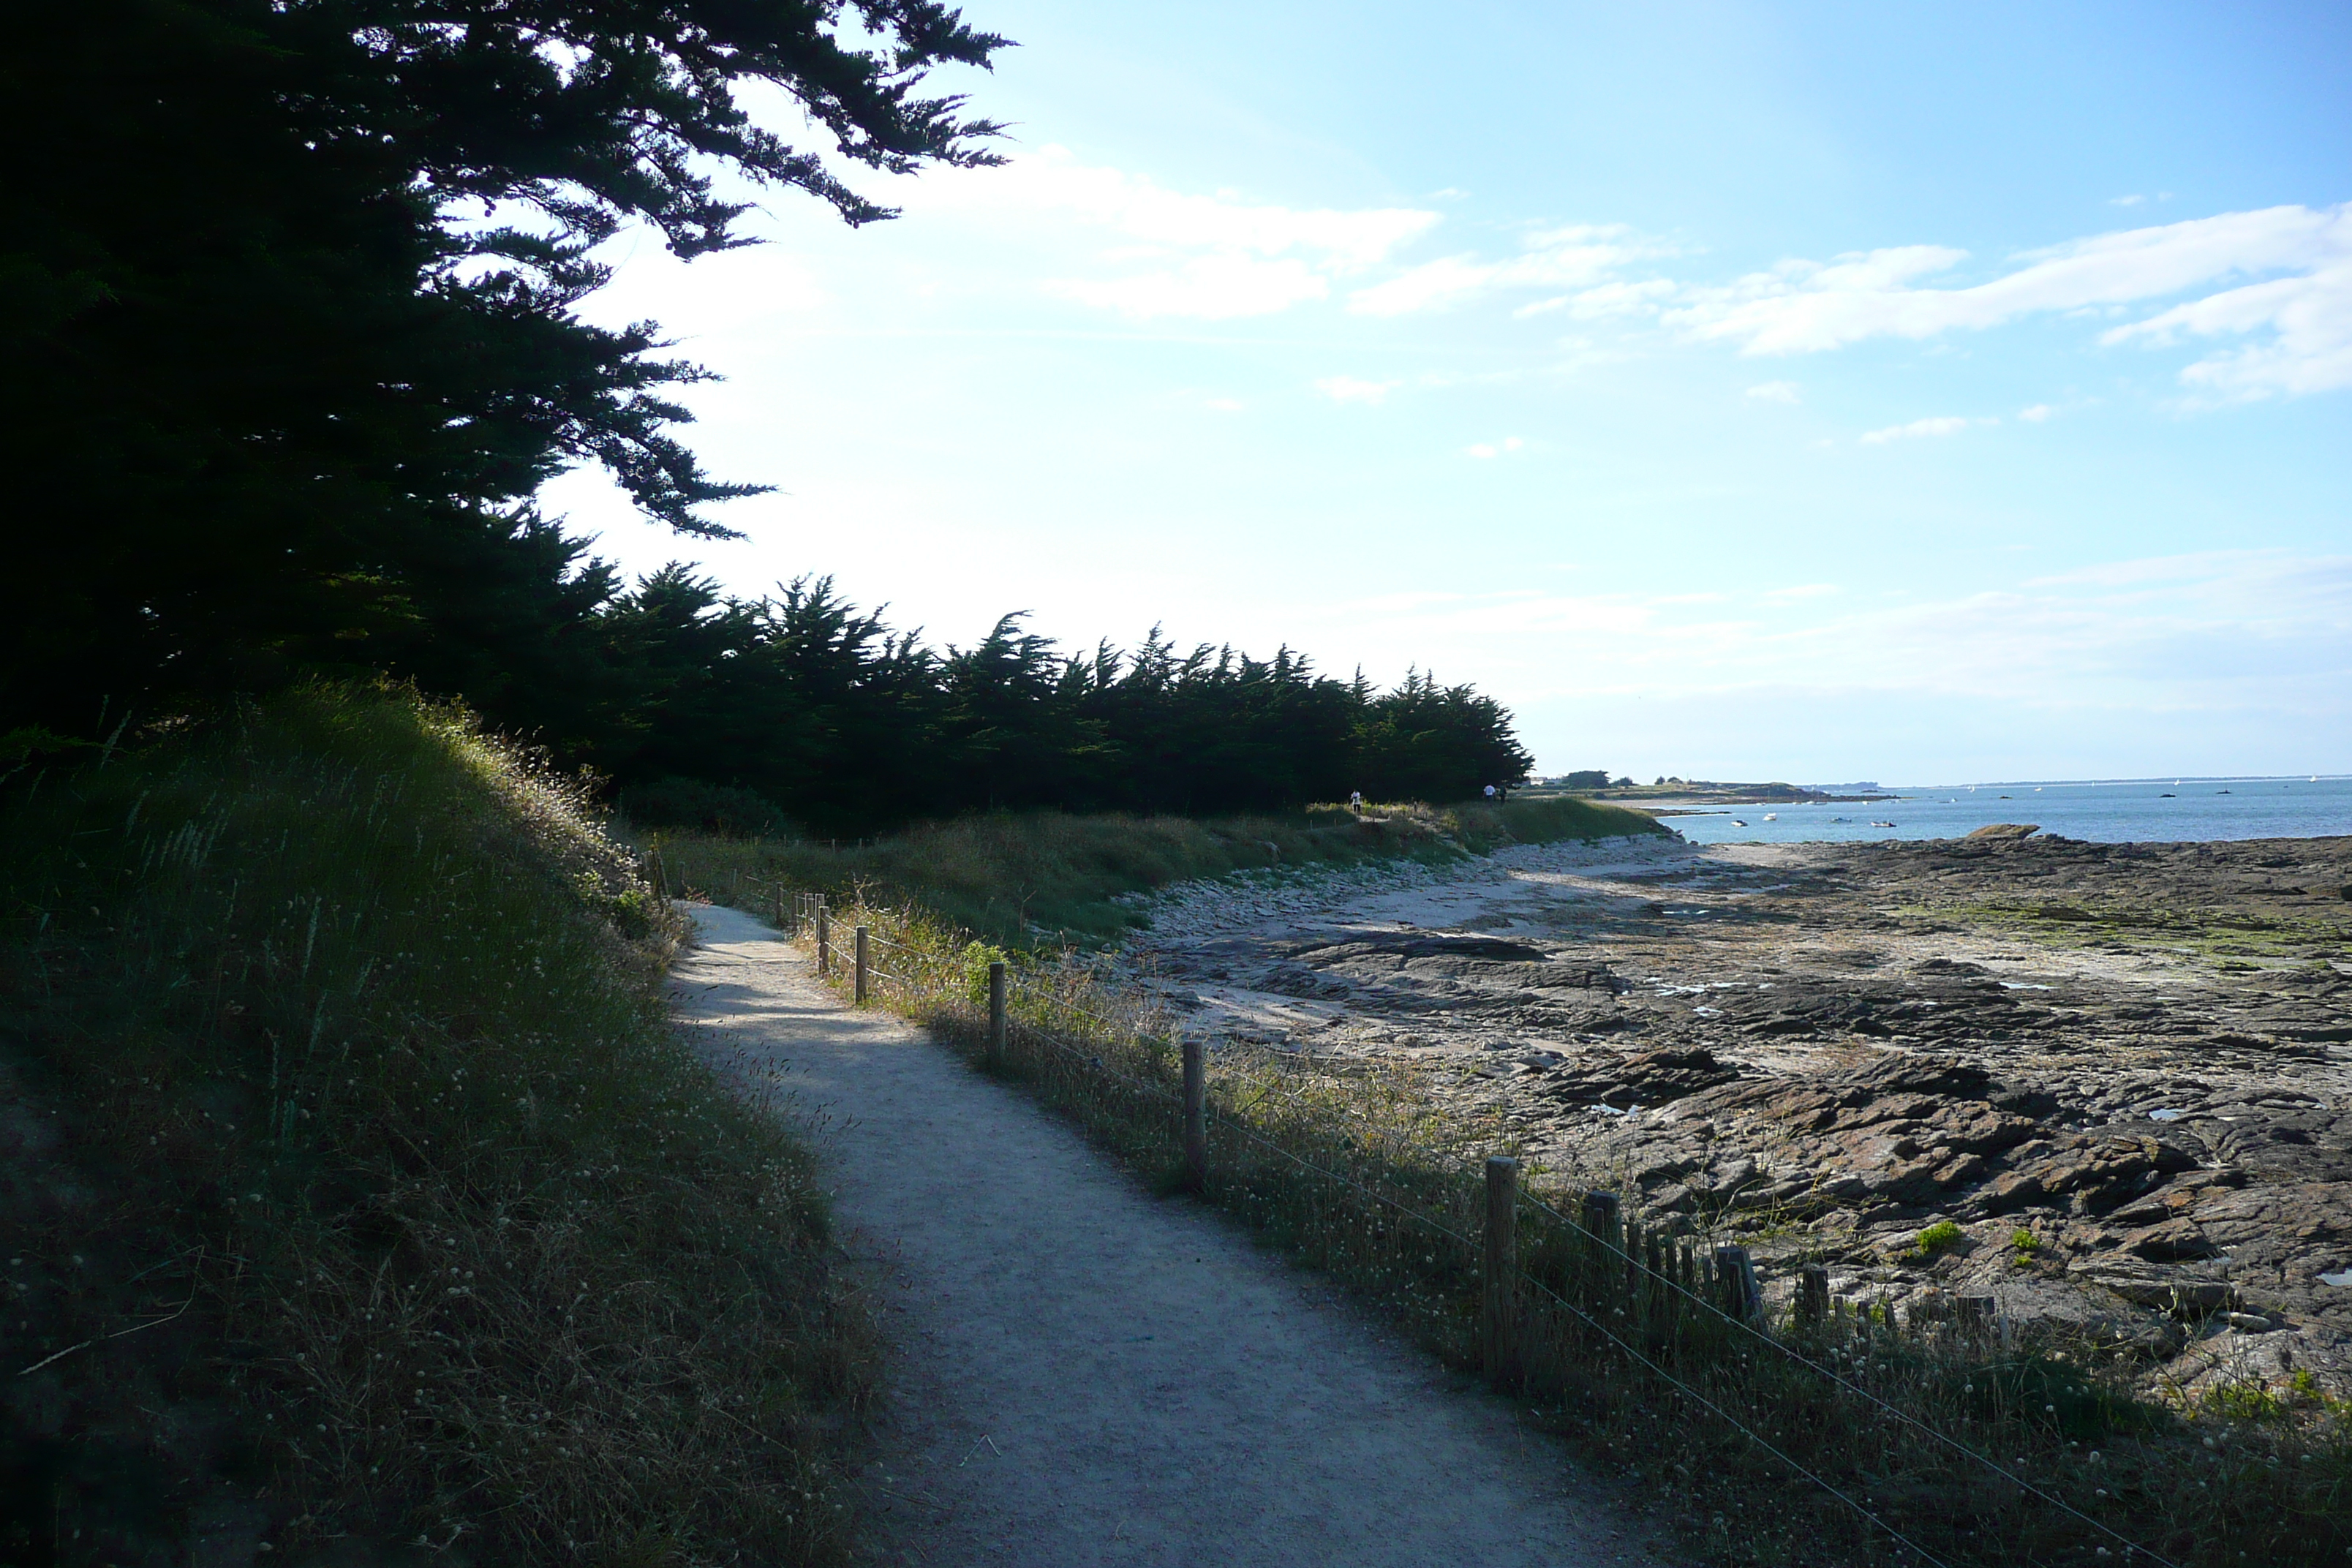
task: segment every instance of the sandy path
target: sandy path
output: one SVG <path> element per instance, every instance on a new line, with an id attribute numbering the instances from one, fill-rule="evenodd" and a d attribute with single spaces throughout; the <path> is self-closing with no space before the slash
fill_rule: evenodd
<path id="1" fill-rule="evenodd" d="M 776 1078 L 816 1124 L 846 1242 L 884 1271 L 897 1350 L 878 1469 L 870 1561 L 917 1563 L 1317 1565 L 1518 1568 L 1664 1562 L 1652 1540 L 1497 1400 L 1467 1386 L 1339 1302 L 1313 1278 L 1262 1253 L 1215 1215 L 1181 1201 L 1156 1201 L 1052 1116 L 887 1016 L 846 1011 L 766 925 L 730 909 L 696 909 L 702 942 L 677 966 L 677 1010 L 732 1073 Z"/>

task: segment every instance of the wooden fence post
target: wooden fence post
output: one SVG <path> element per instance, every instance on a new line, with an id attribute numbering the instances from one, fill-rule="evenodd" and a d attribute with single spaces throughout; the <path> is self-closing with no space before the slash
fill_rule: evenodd
<path id="1" fill-rule="evenodd" d="M 862 1005 L 867 1001 L 869 980 L 869 929 L 865 923 L 854 926 L 854 1004 Z"/>
<path id="2" fill-rule="evenodd" d="M 1509 1157 L 1495 1156 L 1486 1160 L 1482 1336 L 1483 1367 L 1489 1381 L 1506 1384 L 1516 1374 L 1517 1326 L 1515 1227 L 1518 1162 Z"/>
<path id="3" fill-rule="evenodd" d="M 987 1061 L 992 1067 L 1002 1067 L 1007 1043 L 1007 984 L 1006 966 L 1003 961 L 991 961 L 988 969 L 988 1011 Z"/>
<path id="4" fill-rule="evenodd" d="M 1205 1046 L 1199 1038 L 1185 1038 L 1181 1043 L 1183 1126 L 1183 1145 L 1186 1182 L 1191 1191 L 1198 1192 L 1205 1189 L 1208 1158 L 1205 1116 Z"/>
<path id="5" fill-rule="evenodd" d="M 1761 1296 L 1750 1258 L 1744 1247 L 1722 1246 L 1714 1249 L 1720 1304 L 1727 1314 L 1746 1323 L 1759 1321 L 1762 1311 Z"/>
<path id="6" fill-rule="evenodd" d="M 831 973 L 832 959 L 828 909 L 820 901 L 815 910 L 816 944 L 817 948 L 817 971 L 820 976 Z"/>
<path id="7" fill-rule="evenodd" d="M 1581 1205 L 1580 1221 L 1588 1238 L 1586 1245 L 1591 1305 L 1601 1305 L 1601 1298 L 1614 1293 L 1608 1288 L 1616 1272 L 1614 1252 L 1618 1248 L 1621 1204 L 1617 1194 L 1591 1190 L 1584 1194 Z"/>
<path id="8" fill-rule="evenodd" d="M 1803 1265 L 1801 1269 L 1797 1315 L 1800 1323 L 1809 1329 L 1819 1330 L 1827 1320 L 1830 1298 L 1828 1271 L 1825 1266 L 1816 1263 Z"/>

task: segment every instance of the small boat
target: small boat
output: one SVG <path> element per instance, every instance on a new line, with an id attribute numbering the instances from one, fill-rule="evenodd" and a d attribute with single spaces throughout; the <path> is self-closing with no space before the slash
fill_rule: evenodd
<path id="1" fill-rule="evenodd" d="M 2177 798 L 2177 796 L 2171 792 L 2164 792 L 2157 798 Z"/>
<path id="2" fill-rule="evenodd" d="M 2223 789 L 2214 792 L 2218 795 L 2231 795 L 2232 792 L 2227 789 Z"/>
<path id="3" fill-rule="evenodd" d="M 1767 813 L 1761 820 L 1768 822 L 1777 821 L 1778 817 L 1776 813 Z"/>
<path id="4" fill-rule="evenodd" d="M 1869 826 L 1875 827 L 1892 828 L 1897 826 L 1890 821 L 1879 821 L 1874 820 Z"/>
<path id="5" fill-rule="evenodd" d="M 1731 825 L 1735 826 L 1744 827 L 1748 826 L 1747 822 L 1742 819 L 1735 818 L 1731 820 Z"/>

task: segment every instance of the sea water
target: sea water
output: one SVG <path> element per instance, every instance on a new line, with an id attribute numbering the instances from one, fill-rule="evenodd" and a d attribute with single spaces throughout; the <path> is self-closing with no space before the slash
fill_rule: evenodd
<path id="1" fill-rule="evenodd" d="M 1663 819 L 1693 842 L 1801 842 L 1950 838 L 1995 823 L 2035 824 L 2046 834 L 2102 842 L 2200 841 L 2352 835 L 2352 776 L 2323 776 L 2315 782 L 2306 775 L 2295 777 L 2035 782 L 1893 788 L 1894 799 L 1821 805 L 1772 804 L 1717 808 Z"/>

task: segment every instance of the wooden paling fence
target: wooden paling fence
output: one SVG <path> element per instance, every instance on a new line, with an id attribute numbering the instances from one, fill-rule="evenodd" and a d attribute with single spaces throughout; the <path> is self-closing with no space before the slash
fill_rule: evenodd
<path id="1" fill-rule="evenodd" d="M 1169 1036 L 1148 1004 L 1112 1017 L 1091 972 L 1017 969 L 999 960 L 975 973 L 959 957 L 888 940 L 863 922 L 851 926 L 845 949 L 825 895 L 774 889 L 773 917 L 786 936 L 813 946 L 817 971 L 866 1006 L 894 987 L 905 1003 L 970 1010 L 987 1064 L 1080 1079 L 1131 1126 L 1161 1139 L 1184 1187 L 1250 1204 L 1252 1189 L 1288 1172 L 1292 1236 L 1307 1260 L 1341 1262 L 1376 1244 L 1398 1250 L 1381 1226 L 1412 1227 L 1429 1240 L 1401 1289 L 1448 1290 L 1475 1279 L 1477 1299 L 1476 1361 L 1497 1388 L 1540 1390 L 1570 1384 L 1599 1345 L 1611 1346 L 1749 1437 L 1927 1562 L 1937 1562 L 1865 1502 L 1791 1458 L 1728 1405 L 1714 1372 L 1758 1357 L 1779 1358 L 1864 1418 L 1901 1426 L 2080 1522 L 2088 1537 L 2114 1542 L 2123 1562 L 2168 1563 L 2005 1466 L 1923 1422 L 1874 1392 L 1858 1370 L 1874 1354 L 1910 1363 L 1976 1363 L 2009 1349 L 2010 1326 L 1993 1296 L 1922 1294 L 1899 1316 L 1892 1305 L 1832 1295 L 1824 1266 L 1803 1264 L 1784 1300 L 1769 1301 L 1748 1251 L 1629 1217 L 1620 1194 L 1594 1190 L 1564 1196 L 1528 1190 L 1519 1160 L 1500 1154 L 1484 1159 L 1483 1185 L 1468 1172 L 1408 1168 L 1348 1157 L 1340 1143 L 1300 1151 L 1284 1145 L 1214 1090 L 1203 1042 Z M 1140 1043 L 1158 1048 L 1112 1063 L 1106 1046 Z"/>

